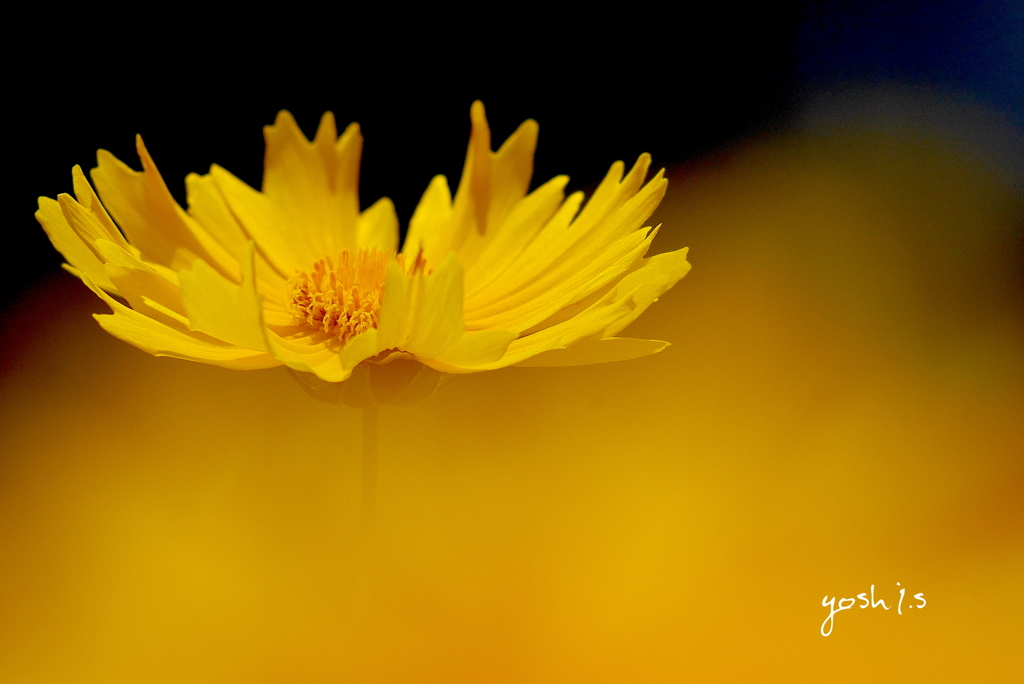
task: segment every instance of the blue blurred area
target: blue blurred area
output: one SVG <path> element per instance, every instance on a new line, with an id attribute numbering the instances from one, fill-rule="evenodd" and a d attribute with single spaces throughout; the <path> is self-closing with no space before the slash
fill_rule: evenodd
<path id="1" fill-rule="evenodd" d="M 927 2 L 817 2 L 806 9 L 797 46 L 800 77 L 811 89 L 837 83 L 901 83 L 940 88 L 971 97 L 1002 112 L 1018 127 L 1024 126 L 1024 3 L 1019 0 L 940 0 Z"/>

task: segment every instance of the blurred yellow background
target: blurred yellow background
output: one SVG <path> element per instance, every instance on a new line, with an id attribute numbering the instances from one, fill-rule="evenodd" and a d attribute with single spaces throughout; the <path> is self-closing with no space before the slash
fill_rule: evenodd
<path id="1" fill-rule="evenodd" d="M 565 369 L 513 369 L 458 378 L 417 407 L 382 409 L 376 527 L 368 536 L 359 527 L 359 413 L 313 402 L 283 371 L 238 372 L 148 356 L 106 335 L 88 315 L 103 305 L 68 274 L 55 278 L 22 301 L 7 321 L 0 410 L 0 682 L 506 682 L 1010 681 L 1024 665 L 1024 313 L 1020 257 L 1021 198 L 981 162 L 964 159 L 939 140 L 872 133 L 786 134 L 671 172 L 670 194 L 654 219 L 665 224 L 655 248 L 691 247 L 692 272 L 625 333 L 674 343 L 660 355 L 625 363 Z M 874 588 L 892 606 L 899 583 L 908 590 L 903 612 L 853 609 L 837 614 L 832 636 L 821 637 L 822 596 L 851 597 Z M 907 609 L 918 591 L 929 601 L 925 609 Z"/>

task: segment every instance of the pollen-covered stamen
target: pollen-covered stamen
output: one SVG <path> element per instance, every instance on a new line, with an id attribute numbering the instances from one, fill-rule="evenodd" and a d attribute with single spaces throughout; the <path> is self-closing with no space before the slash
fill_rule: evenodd
<path id="1" fill-rule="evenodd" d="M 367 330 L 378 327 L 386 271 L 394 254 L 375 250 L 360 250 L 353 254 L 346 250 L 337 257 L 326 257 L 315 262 L 308 271 L 300 271 L 288 281 L 288 310 L 294 317 L 296 325 L 326 332 L 344 342 Z"/>

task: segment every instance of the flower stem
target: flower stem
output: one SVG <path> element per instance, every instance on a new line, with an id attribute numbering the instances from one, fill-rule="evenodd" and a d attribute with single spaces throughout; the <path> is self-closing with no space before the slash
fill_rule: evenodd
<path id="1" fill-rule="evenodd" d="M 372 404 L 363 409 L 362 426 L 362 515 L 364 524 L 368 527 L 372 526 L 375 505 L 378 461 L 378 407 Z"/>

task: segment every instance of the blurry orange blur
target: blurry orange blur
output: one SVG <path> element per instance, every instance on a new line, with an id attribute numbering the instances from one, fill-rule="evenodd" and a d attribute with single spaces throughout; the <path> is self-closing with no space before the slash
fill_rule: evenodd
<path id="1" fill-rule="evenodd" d="M 504 682 L 1009 681 L 1024 661 L 1024 336 L 1020 257 L 1021 199 L 980 162 L 962 159 L 940 141 L 866 133 L 781 136 L 672 173 L 658 249 L 690 246 L 693 271 L 626 333 L 673 341 L 664 353 L 632 362 L 566 369 L 517 369 L 460 377 L 418 407 L 383 410 L 376 528 L 368 538 L 359 526 L 359 412 L 315 403 L 282 371 L 238 372 L 148 356 L 106 335 L 87 314 L 103 306 L 68 274 L 56 277 L 22 301 L 8 323 L 0 413 L 0 682 Z M 833 634 L 821 637 L 822 596 L 852 597 L 870 589 L 893 606 L 899 582 L 908 591 L 902 612 L 855 608 L 836 615 Z M 928 600 L 924 609 L 907 608 L 918 591 Z"/>

